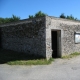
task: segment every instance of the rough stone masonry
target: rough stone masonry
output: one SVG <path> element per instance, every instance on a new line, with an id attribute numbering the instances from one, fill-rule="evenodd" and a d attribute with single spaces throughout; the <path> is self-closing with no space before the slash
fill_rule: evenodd
<path id="1" fill-rule="evenodd" d="M 76 32 L 80 32 L 80 22 L 78 21 L 74 21 L 65 19 L 57 18 L 49 16 L 47 16 L 43 17 L 30 19 L 21 20 L 17 22 L 9 23 L 0 25 L 0 48 L 7 49 L 20 52 L 23 52 L 27 54 L 33 54 L 38 56 L 42 56 L 48 59 L 52 57 L 52 55 L 54 52 L 54 49 L 52 47 L 53 42 L 52 39 L 52 33 L 50 32 L 54 31 L 52 32 L 56 31 L 57 33 L 57 47 L 56 49 L 58 53 L 54 53 L 56 54 L 59 56 L 57 57 L 62 57 L 62 56 L 70 54 L 76 52 L 80 52 L 80 45 L 78 42 L 76 45 L 75 40 L 75 34 Z"/>

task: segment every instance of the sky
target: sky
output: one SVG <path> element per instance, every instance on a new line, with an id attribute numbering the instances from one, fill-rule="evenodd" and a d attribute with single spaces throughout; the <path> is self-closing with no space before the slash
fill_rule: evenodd
<path id="1" fill-rule="evenodd" d="M 49 16 L 53 16 L 58 17 L 62 14 L 60 13 L 64 13 L 66 15 L 71 15 L 71 14 L 76 18 L 80 19 L 80 0 L 0 0 L 0 17 L 6 18 L 7 17 L 12 17 L 12 15 L 15 15 L 21 18 L 21 19 L 25 19 L 28 18 L 29 15 L 35 15 L 35 13 L 39 12 L 37 11 L 42 11 L 44 13 L 48 14 Z"/>

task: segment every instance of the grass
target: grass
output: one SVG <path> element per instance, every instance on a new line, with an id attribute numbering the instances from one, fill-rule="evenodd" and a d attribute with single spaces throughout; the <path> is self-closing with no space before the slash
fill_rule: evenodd
<path id="1" fill-rule="evenodd" d="M 48 60 L 44 59 L 42 56 L 28 55 L 30 54 L 26 55 L 25 53 L 19 53 L 14 51 L 8 50 L 0 49 L 0 64 L 4 64 L 15 65 L 45 65 L 49 64 L 54 60 L 52 58 Z"/>
<path id="2" fill-rule="evenodd" d="M 45 59 L 38 59 L 36 60 L 24 60 L 12 61 L 11 61 L 6 64 L 13 65 L 45 65 L 52 64 L 50 63 L 54 60 L 52 59 L 47 60 Z"/>
<path id="3" fill-rule="evenodd" d="M 69 55 L 63 56 L 62 59 L 69 59 L 77 56 L 80 55 L 80 53 L 76 52 L 74 53 L 73 53 Z"/>

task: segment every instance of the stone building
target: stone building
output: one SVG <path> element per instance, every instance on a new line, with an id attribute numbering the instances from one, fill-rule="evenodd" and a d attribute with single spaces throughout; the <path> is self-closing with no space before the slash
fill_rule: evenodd
<path id="1" fill-rule="evenodd" d="M 9 23 L 0 25 L 0 47 L 4 49 L 7 49 L 20 52 L 23 52 L 27 54 L 33 54 L 38 56 L 42 56 L 48 59 L 51 57 L 62 57 L 62 56 L 70 54 L 76 52 L 80 52 L 80 22 L 78 21 L 74 21 L 65 19 L 57 18 L 49 16 L 45 16 L 45 17 L 36 18 L 32 19 L 29 19 L 21 20 L 17 22 Z"/>

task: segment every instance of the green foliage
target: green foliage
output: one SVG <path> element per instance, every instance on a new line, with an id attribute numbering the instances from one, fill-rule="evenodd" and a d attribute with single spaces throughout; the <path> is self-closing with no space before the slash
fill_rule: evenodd
<path id="1" fill-rule="evenodd" d="M 70 15 L 65 16 L 63 12 L 60 16 L 60 18 L 62 18 L 72 20 L 78 20 L 76 17 L 75 19 L 72 15 L 68 16 Z"/>
<path id="2" fill-rule="evenodd" d="M 18 17 L 14 15 L 12 15 L 11 19 L 10 17 L 10 22 L 12 22 L 20 20 L 20 17 Z"/>
<path id="3" fill-rule="evenodd" d="M 34 16 L 33 15 L 29 15 L 29 19 L 34 18 Z"/>
<path id="4" fill-rule="evenodd" d="M 44 13 L 40 11 L 38 12 L 34 15 L 29 15 L 29 20 L 31 18 L 35 18 L 47 15 L 47 14 Z"/>
<path id="5" fill-rule="evenodd" d="M 39 17 L 47 15 L 46 14 L 40 11 L 34 15 L 36 16 L 34 17 Z"/>
<path id="6" fill-rule="evenodd" d="M 69 16 L 67 16 L 66 19 L 75 20 L 75 18 L 71 15 Z"/>
<path id="7" fill-rule="evenodd" d="M 80 55 L 80 53 L 76 52 L 75 52 L 73 53 L 72 53 L 69 55 L 64 56 L 61 58 L 65 59 L 69 59 L 77 56 Z"/>
<path id="8" fill-rule="evenodd" d="M 12 61 L 11 61 L 6 64 L 13 65 L 45 65 L 52 64 L 50 63 L 54 60 L 52 59 L 47 60 L 45 59 L 38 59 L 36 60 L 24 60 Z"/>
<path id="9" fill-rule="evenodd" d="M 0 24 L 6 23 L 13 22 L 20 20 L 20 17 L 18 17 L 14 15 L 13 14 L 11 18 L 0 18 Z"/>
<path id="10" fill-rule="evenodd" d="M 66 17 L 63 12 L 60 16 L 60 18 L 66 18 Z"/>

